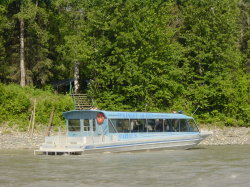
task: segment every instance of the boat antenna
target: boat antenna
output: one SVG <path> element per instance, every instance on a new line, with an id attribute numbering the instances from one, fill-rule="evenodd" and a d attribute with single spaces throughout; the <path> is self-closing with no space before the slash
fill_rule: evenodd
<path id="1" fill-rule="evenodd" d="M 201 106 L 198 105 L 196 109 L 192 114 L 192 117 L 194 115 L 199 108 Z"/>

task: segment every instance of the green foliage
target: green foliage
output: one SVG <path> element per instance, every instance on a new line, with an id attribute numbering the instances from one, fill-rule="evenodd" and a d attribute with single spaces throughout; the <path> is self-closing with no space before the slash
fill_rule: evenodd
<path id="1" fill-rule="evenodd" d="M 154 2 L 137 0 L 138 1 L 115 2 L 117 3 L 108 2 L 100 7 L 98 12 L 95 16 L 91 15 L 90 25 L 94 27 L 92 32 L 98 33 L 95 37 L 95 42 L 100 45 L 94 46 L 95 53 L 91 62 L 88 67 L 93 77 L 89 85 L 89 94 L 98 101 L 97 103 L 98 107 L 113 110 L 135 110 L 140 111 L 145 110 L 156 111 L 165 110 L 173 104 L 173 100 L 183 93 L 182 78 L 184 71 L 177 65 L 181 57 L 181 47 L 174 38 L 177 29 L 170 26 L 174 20 L 174 4 L 171 2 L 164 2 L 158 1 Z"/>
<path id="2" fill-rule="evenodd" d="M 18 122 L 19 120 L 22 124 L 26 119 L 27 117 L 27 112 L 28 112 L 31 105 L 29 98 L 25 93 L 25 91 L 21 89 L 17 86 L 12 85 L 8 86 L 3 86 L 5 85 L 0 84 L 0 104 L 1 102 L 0 108 L 1 122 L 8 121 L 12 123 Z"/>
<path id="3" fill-rule="evenodd" d="M 53 124 L 55 126 L 64 126 L 64 120 L 62 114 L 62 112 L 70 110 L 73 108 L 73 103 L 72 99 L 68 96 L 59 95 L 55 95 L 49 91 L 45 91 L 37 89 L 30 87 L 20 88 L 22 87 L 12 84 L 7 86 L 0 83 L 0 113 L 1 117 L 0 121 L 1 123 L 5 122 L 9 124 L 9 127 L 13 125 L 18 124 L 20 129 L 27 130 L 31 113 L 33 109 L 34 99 L 36 99 L 36 124 L 41 125 L 47 125 L 53 106 L 55 109 Z"/>
<path id="4" fill-rule="evenodd" d="M 24 19 L 24 34 L 25 38 L 24 42 L 25 48 L 26 76 L 26 80 L 29 85 L 33 85 L 40 86 L 45 85 L 53 76 L 52 70 L 53 66 L 52 58 L 51 53 L 51 47 L 49 42 L 52 38 L 53 34 L 51 33 L 49 20 L 51 16 L 51 12 L 48 8 L 48 2 L 42 1 L 23 0 L 21 1 L 14 0 L 10 1 L 6 1 L 4 8 L 5 8 L 8 27 L 4 27 L 4 33 L 1 35 L 5 38 L 4 45 L 5 51 L 4 55 L 5 57 L 4 61 L 0 66 L 0 73 L 1 69 L 5 68 L 4 75 L 5 81 L 12 82 L 19 82 L 20 78 L 19 73 L 19 66 L 20 58 L 19 60 L 20 42 L 19 40 L 20 36 L 20 19 Z M 1 34 L 1 28 L 0 31 Z"/>
<path id="5" fill-rule="evenodd" d="M 236 126 L 236 123 L 234 118 L 228 118 L 225 123 L 226 126 Z"/>
<path id="6" fill-rule="evenodd" d="M 8 66 L 7 65 L 5 62 L 6 55 L 6 51 L 5 47 L 6 39 L 4 36 L 4 31 L 10 27 L 10 25 L 9 21 L 7 17 L 7 11 L 5 6 L 1 5 L 0 6 L 0 38 L 0 79 L 4 79 L 6 76 L 6 70 Z"/>
<path id="7" fill-rule="evenodd" d="M 190 115 L 194 112 L 198 122 L 242 126 L 250 126 L 250 28 L 250 3 L 245 0 L 222 0 L 218 1 L 210 0 L 172 0 L 168 1 L 158 0 L 129 0 L 125 1 L 95 0 L 80 1 L 76 0 L 56 0 L 52 1 L 42 0 L 37 1 L 29 0 L 0 1 L 0 83 L 18 83 L 20 79 L 19 53 L 20 19 L 24 19 L 25 55 L 27 83 L 44 89 L 40 90 L 29 87 L 22 89 L 14 85 L 5 86 L 1 85 L 0 95 L 2 121 L 20 121 L 26 127 L 33 103 L 32 99 L 37 97 L 37 122 L 45 124 L 54 105 L 56 109 L 55 124 L 62 124 L 61 112 L 69 109 L 66 104 L 71 102 L 67 97 L 52 95 L 53 88 L 49 85 L 54 81 L 74 77 L 74 64 L 79 62 L 81 89 L 91 97 L 98 108 L 109 110 L 140 111 L 166 111 L 181 110 Z"/>
<path id="8" fill-rule="evenodd" d="M 199 106 L 200 108 L 197 112 L 201 118 L 209 122 L 221 120 L 227 120 L 226 125 L 237 125 L 237 120 L 244 119 L 247 123 L 248 117 L 247 107 L 249 109 L 249 80 L 242 68 L 242 55 L 238 46 L 238 39 L 239 35 L 238 24 L 238 19 L 240 11 L 237 1 L 221 0 L 223 1 L 191 1 L 183 2 L 181 7 L 182 17 L 184 22 L 181 31 L 180 41 L 185 48 L 186 68 L 188 75 L 187 80 L 188 80 L 186 97 L 193 102 L 193 106 Z"/>

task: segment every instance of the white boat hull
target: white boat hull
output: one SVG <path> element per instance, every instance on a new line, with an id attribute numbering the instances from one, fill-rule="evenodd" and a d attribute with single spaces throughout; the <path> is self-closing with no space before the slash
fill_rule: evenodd
<path id="1" fill-rule="evenodd" d="M 48 137 L 44 144 L 41 146 L 39 150 L 35 150 L 35 153 L 53 154 L 54 155 L 67 153 L 68 154 L 77 154 L 99 152 L 125 152 L 146 150 L 165 149 L 186 149 L 191 148 L 195 146 L 205 138 L 199 134 L 195 134 L 193 135 L 183 135 L 155 137 L 139 139 L 123 140 L 117 140 L 117 138 L 113 138 L 113 140 L 109 140 L 111 139 L 107 137 L 92 138 L 94 137 L 69 137 L 65 136 L 57 137 Z"/>

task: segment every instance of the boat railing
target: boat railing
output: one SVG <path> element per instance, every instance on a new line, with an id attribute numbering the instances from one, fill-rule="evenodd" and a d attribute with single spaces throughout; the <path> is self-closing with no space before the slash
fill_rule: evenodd
<path id="1" fill-rule="evenodd" d="M 72 145 L 76 144 L 74 145 L 85 144 L 86 142 L 86 137 L 76 137 L 60 136 L 52 136 L 48 137 L 45 137 L 45 144 L 60 145 L 64 146 L 65 145 Z"/>

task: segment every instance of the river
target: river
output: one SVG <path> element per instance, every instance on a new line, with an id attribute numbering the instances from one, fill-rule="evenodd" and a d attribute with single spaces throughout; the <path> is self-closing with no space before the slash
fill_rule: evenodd
<path id="1" fill-rule="evenodd" d="M 1 151 L 0 156 L 0 186 L 95 186 L 155 186 L 207 187 L 217 187 L 243 187 L 250 186 L 250 145 L 237 146 L 200 146 L 194 149 L 186 150 L 163 151 L 165 150 L 155 151 L 134 152 L 126 153 L 102 153 L 73 156 L 48 156 L 38 155 L 34 156 L 32 150 L 9 150 Z"/>

